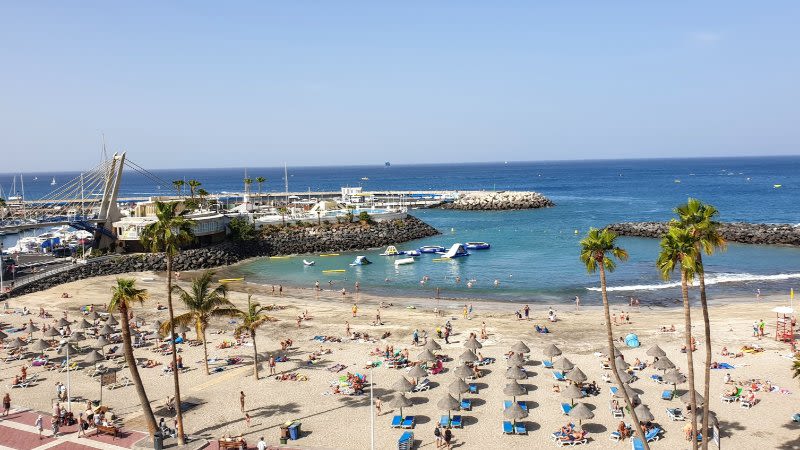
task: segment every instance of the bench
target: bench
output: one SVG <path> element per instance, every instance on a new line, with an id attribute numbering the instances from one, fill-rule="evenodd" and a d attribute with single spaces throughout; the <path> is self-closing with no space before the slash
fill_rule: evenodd
<path id="1" fill-rule="evenodd" d="M 230 449 L 241 450 L 247 449 L 247 445 L 245 440 L 238 441 L 218 440 L 218 445 L 220 450 L 226 449 Z"/>
<path id="2" fill-rule="evenodd" d="M 106 434 L 112 435 L 114 439 L 115 438 L 117 437 L 119 429 L 117 427 L 113 426 L 109 426 L 97 425 L 96 427 L 96 431 L 95 436 L 101 433 Z"/>

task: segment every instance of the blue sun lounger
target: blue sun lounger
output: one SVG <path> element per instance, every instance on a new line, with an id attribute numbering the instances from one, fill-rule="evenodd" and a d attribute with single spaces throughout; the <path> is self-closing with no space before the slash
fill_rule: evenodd
<path id="1" fill-rule="evenodd" d="M 613 395 L 617 392 L 619 388 L 616 386 L 611 386 L 610 389 L 610 394 Z"/>
<path id="2" fill-rule="evenodd" d="M 631 446 L 632 450 L 644 450 L 644 446 L 642 442 L 639 438 L 635 437 L 631 437 Z"/>
<path id="3" fill-rule="evenodd" d="M 660 434 L 662 431 L 662 429 L 658 427 L 655 427 L 645 434 L 645 437 L 648 442 L 652 442 L 657 440 L 660 439 Z"/>
<path id="4" fill-rule="evenodd" d="M 526 411 L 528 410 L 527 405 L 525 401 L 518 401 L 517 403 L 520 407 L 522 409 Z M 503 408 L 504 410 L 508 408 L 512 405 L 512 401 L 507 400 L 503 400 Z"/>
<path id="5" fill-rule="evenodd" d="M 461 428 L 463 427 L 462 416 L 460 415 L 453 415 L 450 421 L 450 426 L 453 428 Z"/>
<path id="6" fill-rule="evenodd" d="M 461 401 L 461 405 L 460 405 L 462 410 L 467 410 L 467 411 L 471 410 L 471 405 L 472 407 L 471 400 L 469 399 L 462 399 Z"/>
<path id="7" fill-rule="evenodd" d="M 408 416 L 406 417 L 405 417 L 402 423 L 401 428 L 413 428 L 415 423 L 415 416 Z"/>
<path id="8" fill-rule="evenodd" d="M 440 415 L 440 419 L 439 423 L 441 427 L 446 428 L 450 426 L 450 417 L 446 415 L 442 415 L 441 417 Z"/>
<path id="9" fill-rule="evenodd" d="M 478 394 L 478 389 L 477 384 L 473 383 L 469 384 L 469 393 L 472 394 Z"/>
<path id="10" fill-rule="evenodd" d="M 527 435 L 527 428 L 525 424 L 520 422 L 518 422 L 514 424 L 514 433 L 517 434 L 523 435 Z"/>
<path id="11" fill-rule="evenodd" d="M 414 445 L 414 433 L 410 431 L 405 431 L 398 440 L 398 450 L 410 450 Z"/>
<path id="12" fill-rule="evenodd" d="M 502 423 L 503 433 L 506 434 L 514 434 L 514 428 L 511 422 L 509 421 L 503 421 Z"/>
<path id="13" fill-rule="evenodd" d="M 544 360 L 542 362 L 543 367 L 548 368 L 546 369 L 551 369 L 553 368 L 553 364 L 552 361 Z"/>
<path id="14" fill-rule="evenodd" d="M 662 393 L 661 398 L 664 400 L 672 400 L 674 396 L 674 391 L 670 390 L 664 390 Z"/>
<path id="15" fill-rule="evenodd" d="M 564 415 L 568 415 L 572 408 L 572 406 L 568 403 L 561 403 L 561 408 L 562 412 Z"/>
<path id="16" fill-rule="evenodd" d="M 391 425 L 392 428 L 398 428 L 402 426 L 403 418 L 399 415 L 395 415 L 392 420 Z"/>
<path id="17" fill-rule="evenodd" d="M 556 379 L 558 381 L 567 381 L 563 372 L 553 371 L 555 372 L 552 372 L 554 379 Z"/>

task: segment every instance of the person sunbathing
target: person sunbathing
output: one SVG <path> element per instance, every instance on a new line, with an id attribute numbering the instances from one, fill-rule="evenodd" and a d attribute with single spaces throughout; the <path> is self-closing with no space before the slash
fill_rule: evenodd
<path id="1" fill-rule="evenodd" d="M 584 436 L 584 432 L 576 430 L 573 430 L 572 432 L 567 435 L 560 437 L 561 442 L 562 441 L 578 441 L 582 440 Z"/>
<path id="2" fill-rule="evenodd" d="M 729 356 L 730 354 L 730 353 L 725 345 L 722 349 L 721 354 L 723 356 Z"/>
<path id="3" fill-rule="evenodd" d="M 477 366 L 473 365 L 472 369 L 473 375 L 475 378 L 479 378 L 482 376 L 482 372 Z"/>
<path id="4" fill-rule="evenodd" d="M 624 422 L 625 421 L 620 421 L 617 428 L 618 435 L 619 433 L 620 440 L 624 440 L 625 438 L 629 437 L 629 430 L 627 426 Z"/>

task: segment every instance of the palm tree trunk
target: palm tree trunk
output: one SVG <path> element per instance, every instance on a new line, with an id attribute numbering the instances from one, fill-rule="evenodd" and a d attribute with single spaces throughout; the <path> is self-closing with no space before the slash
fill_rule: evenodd
<path id="1" fill-rule="evenodd" d="M 712 355 L 711 342 L 711 332 L 707 301 L 704 278 L 704 270 L 701 253 L 698 250 L 697 258 L 697 262 L 700 269 L 699 274 L 699 282 L 701 306 L 703 315 L 705 339 L 705 350 L 704 379 L 704 384 L 703 395 L 705 399 L 709 399 L 710 391 L 710 368 Z M 702 450 L 708 450 L 708 445 L 710 438 L 708 431 L 709 427 L 709 409 L 707 403 L 703 409 L 701 425 L 702 435 Z"/>
<path id="2" fill-rule="evenodd" d="M 601 292 L 604 310 L 608 349 L 610 362 L 610 367 L 614 378 L 620 390 L 623 394 L 625 402 L 630 412 L 634 428 L 645 450 L 649 450 L 649 445 L 645 437 L 644 432 L 639 424 L 638 418 L 635 412 L 633 403 L 624 387 L 618 372 L 614 355 L 615 351 L 609 306 L 606 287 L 606 276 L 602 261 L 598 263 L 600 270 Z"/>
<path id="3" fill-rule="evenodd" d="M 177 425 L 178 445 L 184 445 L 184 432 L 180 392 L 179 371 L 177 367 L 177 356 L 174 314 L 172 298 L 172 255 L 166 254 L 167 266 L 167 300 L 169 311 L 172 359 L 174 389 L 177 417 Z"/>
<path id="4" fill-rule="evenodd" d="M 691 325 L 691 313 L 689 301 L 687 273 L 681 269 L 681 288 L 683 300 L 685 329 L 685 345 L 686 345 L 688 381 L 689 385 L 691 413 L 692 435 L 692 448 L 695 450 L 698 448 L 696 436 L 697 430 L 697 418 L 696 414 L 697 408 L 693 360 L 693 355 Z M 704 401 L 708 402 L 708 398 Z"/>
<path id="5" fill-rule="evenodd" d="M 205 370 L 207 375 L 211 375 L 210 374 L 208 363 L 207 348 L 206 331 L 204 326 L 202 329 L 202 341 L 203 345 L 204 357 Z"/>
<path id="6" fill-rule="evenodd" d="M 258 355 L 256 341 L 256 335 L 255 330 L 251 330 L 251 338 L 253 342 L 254 356 L 254 376 L 257 381 L 259 379 L 258 366 Z"/>
<path id="7" fill-rule="evenodd" d="M 123 319 L 121 322 L 121 327 L 123 343 L 123 349 L 125 360 L 129 368 L 130 374 L 142 408 L 149 433 L 152 440 L 157 429 L 157 424 L 148 398 L 141 379 L 131 343 L 131 336 L 128 318 L 128 308 L 124 301 L 119 302 L 120 313 Z"/>

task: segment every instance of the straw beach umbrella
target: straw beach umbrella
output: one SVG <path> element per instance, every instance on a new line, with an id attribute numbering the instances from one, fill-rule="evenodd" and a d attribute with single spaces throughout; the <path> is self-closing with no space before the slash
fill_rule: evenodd
<path id="1" fill-rule="evenodd" d="M 27 344 L 27 342 L 22 340 L 18 336 L 5 345 L 6 349 L 15 349 L 25 347 Z"/>
<path id="2" fill-rule="evenodd" d="M 43 339 L 38 339 L 32 343 L 30 346 L 31 349 L 39 352 L 43 354 L 43 353 L 51 347 L 51 344 Z"/>
<path id="3" fill-rule="evenodd" d="M 636 414 L 639 421 L 651 421 L 655 419 L 653 415 L 647 406 L 642 403 L 634 408 Z"/>
<path id="4" fill-rule="evenodd" d="M 106 337 L 101 335 L 97 340 L 95 343 L 95 347 L 102 349 L 106 346 L 110 344 L 110 343 L 106 338 Z"/>
<path id="5" fill-rule="evenodd" d="M 578 384 L 585 382 L 589 378 L 579 368 L 575 367 L 566 374 L 565 377 L 568 380 Z"/>
<path id="6" fill-rule="evenodd" d="M 62 346 L 57 350 L 57 354 L 61 356 L 67 356 L 72 357 L 77 356 L 78 352 L 78 351 L 75 347 L 68 343 Z"/>
<path id="7" fill-rule="evenodd" d="M 666 352 L 662 349 L 657 344 L 652 346 L 646 351 L 646 355 L 658 358 L 664 357 L 666 356 Z"/>
<path id="8" fill-rule="evenodd" d="M 74 343 L 76 343 L 84 339 L 85 339 L 85 337 L 82 333 L 78 332 L 72 332 L 67 339 L 67 342 Z"/>
<path id="9" fill-rule="evenodd" d="M 464 347 L 474 351 L 475 350 L 482 348 L 482 344 L 479 342 L 477 340 L 474 336 L 472 336 L 464 343 Z"/>
<path id="10" fill-rule="evenodd" d="M 672 361 L 668 358 L 666 356 L 659 358 L 653 365 L 654 368 L 658 370 L 662 370 L 667 371 L 665 370 L 673 369 L 676 367 Z"/>
<path id="11" fill-rule="evenodd" d="M 409 370 L 408 376 L 412 378 L 416 381 L 420 378 L 425 377 L 428 375 L 427 370 L 423 369 L 421 365 L 414 365 L 410 371 Z"/>
<path id="12" fill-rule="evenodd" d="M 462 378 L 467 378 L 473 375 L 473 372 L 466 364 L 462 364 L 455 369 L 454 372 L 455 375 Z"/>
<path id="13" fill-rule="evenodd" d="M 634 405 L 641 403 L 637 393 L 627 384 L 623 384 L 622 389 L 618 388 L 616 392 L 612 396 L 616 398 L 620 398 L 620 399 L 624 398 L 623 389 L 628 395 Z"/>
<path id="14" fill-rule="evenodd" d="M 401 419 L 403 416 L 402 407 L 409 407 L 413 405 L 412 401 L 406 397 L 403 393 L 397 393 L 387 404 L 388 406 L 394 408 L 399 408 Z"/>
<path id="15" fill-rule="evenodd" d="M 458 396 L 459 402 L 461 399 L 461 395 L 469 391 L 469 386 L 464 380 L 460 378 L 456 378 L 448 387 L 448 392 Z"/>
<path id="16" fill-rule="evenodd" d="M 583 391 L 574 384 L 570 384 L 564 388 L 561 392 L 561 396 L 571 400 L 571 404 L 574 405 L 574 399 L 579 399 L 584 397 Z"/>
<path id="17" fill-rule="evenodd" d="M 575 367 L 573 363 L 566 358 L 564 357 L 554 362 L 553 367 L 557 370 L 563 371 L 567 371 L 571 370 Z"/>
<path id="18" fill-rule="evenodd" d="M 569 412 L 568 416 L 575 419 L 578 419 L 579 423 L 579 427 L 583 428 L 582 427 L 582 420 L 592 419 L 594 416 L 593 412 L 583 403 L 576 403 Z"/>
<path id="19" fill-rule="evenodd" d="M 508 379 L 519 380 L 526 379 L 527 375 L 525 371 L 518 367 L 509 367 L 505 374 L 505 378 Z"/>
<path id="20" fill-rule="evenodd" d="M 691 403 L 691 398 L 690 391 L 687 391 L 687 392 L 680 396 L 680 400 L 684 403 L 687 404 Z M 696 390 L 695 392 L 696 402 L 698 406 L 698 407 L 704 404 L 704 399 Z"/>
<path id="21" fill-rule="evenodd" d="M 62 336 L 58 329 L 54 327 L 50 327 L 42 334 L 46 337 L 60 337 Z"/>
<path id="22" fill-rule="evenodd" d="M 41 330 L 37 326 L 32 323 L 29 322 L 26 326 L 23 331 L 26 333 L 31 334 L 35 332 Z"/>
<path id="23" fill-rule="evenodd" d="M 556 346 L 553 344 L 549 344 L 543 351 L 544 355 L 552 359 L 553 358 L 562 354 L 561 350 Z"/>
<path id="24" fill-rule="evenodd" d="M 434 351 L 441 350 L 441 348 L 440 344 L 433 339 L 428 339 L 428 341 L 424 344 L 423 348 L 432 352 Z"/>
<path id="25" fill-rule="evenodd" d="M 459 360 L 463 363 L 465 363 L 474 362 L 478 360 L 478 358 L 470 349 L 466 350 L 459 356 Z"/>
<path id="26" fill-rule="evenodd" d="M 514 352 L 524 354 L 530 353 L 530 348 L 521 341 L 517 341 L 511 348 Z"/>
<path id="27" fill-rule="evenodd" d="M 686 377 L 677 370 L 672 368 L 671 370 L 667 370 L 662 378 L 664 382 L 669 383 L 673 385 L 673 391 L 677 390 L 677 384 L 682 384 L 686 382 Z"/>
<path id="28" fill-rule="evenodd" d="M 392 389 L 398 392 L 404 393 L 405 392 L 410 392 L 414 388 L 414 384 L 411 383 L 408 379 L 401 375 L 400 379 L 392 385 Z"/>
<path id="29" fill-rule="evenodd" d="M 632 381 L 633 380 L 633 376 L 626 371 L 624 370 L 619 369 L 618 368 L 617 373 L 619 375 L 621 383 L 628 383 Z"/>
<path id="30" fill-rule="evenodd" d="M 507 365 L 510 367 L 520 367 L 524 366 L 525 362 L 525 361 L 521 353 L 515 353 L 506 360 Z"/>
<path id="31" fill-rule="evenodd" d="M 60 328 L 67 327 L 65 326 L 70 326 L 72 323 L 66 319 L 65 318 L 61 318 L 57 323 L 57 326 Z"/>
<path id="32" fill-rule="evenodd" d="M 92 321 L 95 321 L 99 319 L 100 317 L 100 315 L 95 311 L 93 311 L 85 317 Z"/>
<path id="33" fill-rule="evenodd" d="M 451 411 L 458 411 L 460 408 L 460 402 L 451 395 L 447 394 L 437 402 L 437 407 L 441 410 L 448 410 L 448 418 L 451 418 Z"/>
<path id="34" fill-rule="evenodd" d="M 8 338 L 8 335 L 1 330 L 0 331 L 0 340 L 4 340 Z"/>
<path id="35" fill-rule="evenodd" d="M 96 364 L 101 361 L 105 360 L 105 357 L 100 353 L 96 350 L 91 350 L 84 358 L 84 362 L 92 364 Z"/>
<path id="36" fill-rule="evenodd" d="M 423 362 L 431 362 L 436 361 L 436 356 L 429 350 L 426 349 L 417 355 L 417 360 Z"/>
<path id="37" fill-rule="evenodd" d="M 516 402 L 516 396 L 525 395 L 527 392 L 526 388 L 518 383 L 517 380 L 512 379 L 512 380 L 504 386 L 503 393 L 513 397 L 514 402 Z"/>
<path id="38" fill-rule="evenodd" d="M 119 324 L 118 320 L 112 315 L 110 315 L 108 319 L 107 319 L 105 323 L 110 326 L 115 326 Z"/>
<path id="39" fill-rule="evenodd" d="M 106 336 L 115 333 L 115 330 L 110 326 L 106 324 L 99 330 L 97 334 L 101 336 Z"/>
<path id="40" fill-rule="evenodd" d="M 93 327 L 93 324 L 89 322 L 88 322 L 85 318 L 81 320 L 82 321 L 78 324 L 78 328 L 84 330 L 89 329 Z"/>
<path id="41" fill-rule="evenodd" d="M 511 420 L 515 425 L 517 421 L 525 418 L 528 416 L 528 412 L 521 407 L 515 400 L 509 407 L 504 409 L 503 414 L 505 419 Z"/>

